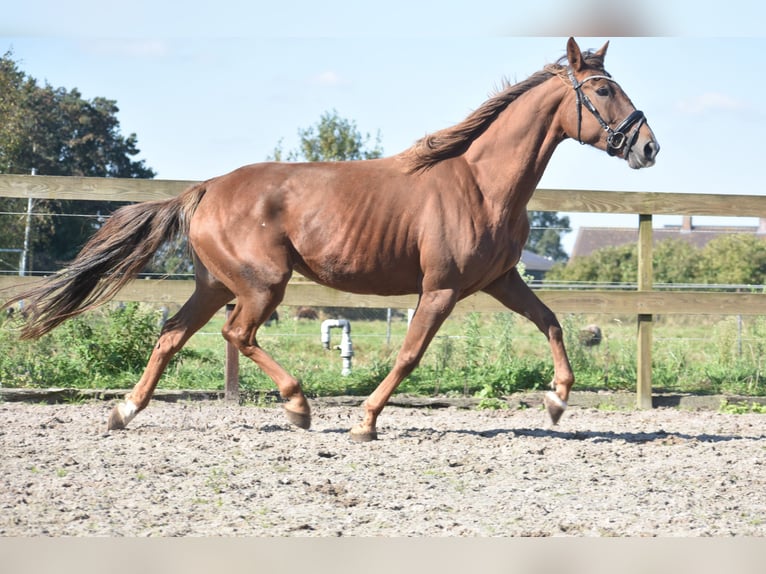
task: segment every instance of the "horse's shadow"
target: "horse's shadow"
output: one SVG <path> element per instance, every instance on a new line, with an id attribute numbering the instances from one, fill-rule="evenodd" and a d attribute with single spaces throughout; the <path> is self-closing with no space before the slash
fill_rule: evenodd
<path id="1" fill-rule="evenodd" d="M 644 443 L 677 439 L 684 441 L 693 441 L 713 443 L 726 442 L 736 440 L 766 440 L 766 435 L 755 436 L 710 434 L 692 434 L 660 430 L 647 432 L 584 431 L 566 431 L 542 428 L 536 429 L 526 428 L 514 429 L 495 429 L 483 431 L 473 431 L 457 430 L 452 432 L 488 438 L 509 434 L 514 436 L 538 438 L 552 438 L 571 441 Z"/>
<path id="2" fill-rule="evenodd" d="M 669 432 L 662 430 L 647 432 L 584 431 L 567 431 L 545 428 L 518 428 L 477 430 L 457 429 L 440 430 L 428 427 L 419 428 L 415 427 L 410 427 L 396 432 L 397 438 L 440 438 L 451 435 L 463 435 L 472 436 L 478 439 L 493 439 L 501 436 L 537 438 L 542 439 L 554 439 L 572 441 L 609 442 L 622 442 L 632 444 L 638 444 L 662 441 L 673 443 L 673 441 L 695 441 L 705 443 L 715 443 L 744 440 L 766 441 L 766 435 L 749 436 L 745 435 L 699 434 L 691 434 L 675 432 Z M 323 433 L 348 433 L 348 429 L 333 428 L 319 431 Z M 388 434 L 385 429 L 381 429 L 380 435 Z"/>

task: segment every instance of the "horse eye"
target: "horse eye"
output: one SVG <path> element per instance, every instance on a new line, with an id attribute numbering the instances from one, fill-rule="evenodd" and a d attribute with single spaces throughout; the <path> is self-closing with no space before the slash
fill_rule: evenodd
<path id="1" fill-rule="evenodd" d="M 604 86 L 597 88 L 596 93 L 598 95 L 604 97 L 608 96 L 610 93 L 609 87 Z"/>

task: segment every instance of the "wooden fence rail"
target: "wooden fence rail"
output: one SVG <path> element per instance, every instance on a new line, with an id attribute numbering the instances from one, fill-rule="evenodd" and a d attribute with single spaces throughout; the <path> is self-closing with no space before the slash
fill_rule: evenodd
<path id="1" fill-rule="evenodd" d="M 718 293 L 694 291 L 652 291 L 652 215 L 766 216 L 766 197 L 745 195 L 625 192 L 551 189 L 538 189 L 529 204 L 529 210 L 567 212 L 591 212 L 611 214 L 637 214 L 639 227 L 638 291 L 586 290 L 535 290 L 539 297 L 557 313 L 595 313 L 628 314 L 637 316 L 638 373 L 637 390 L 637 407 L 651 408 L 651 377 L 652 316 L 659 314 L 766 315 L 766 295 L 759 293 Z M 140 201 L 172 198 L 195 181 L 0 175 L 0 197 L 83 200 Z M 301 306 L 384 308 L 414 308 L 416 296 L 385 297 L 344 293 L 299 278 L 289 284 L 283 304 Z M 117 297 L 121 300 L 163 303 L 183 303 L 193 291 L 193 280 L 138 279 L 126 286 Z M 461 302 L 457 309 L 467 311 L 494 312 L 506 309 L 489 296 L 479 293 Z M 6 295 L 18 292 L 36 278 L 0 276 L 0 290 Z"/>
<path id="2" fill-rule="evenodd" d="M 746 293 L 677 291 L 559 290 L 535 289 L 535 293 L 552 309 L 558 313 L 633 315 L 683 314 L 688 315 L 766 315 L 766 296 L 760 293 Z M 306 280 L 294 280 L 289 283 L 282 305 L 296 306 L 383 308 L 406 309 L 415 307 L 417 300 L 415 295 L 392 296 L 360 295 L 337 291 Z M 182 304 L 193 293 L 194 280 L 137 279 L 122 289 L 118 296 L 119 301 L 164 304 Z M 498 312 L 508 310 L 491 297 L 483 293 L 477 293 L 458 303 L 456 310 L 464 312 Z M 20 292 L 41 277 L 0 276 L 0 291 L 3 299 Z"/>

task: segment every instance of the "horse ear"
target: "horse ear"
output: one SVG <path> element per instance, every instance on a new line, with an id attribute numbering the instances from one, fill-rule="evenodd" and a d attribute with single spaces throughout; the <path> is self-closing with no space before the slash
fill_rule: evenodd
<path id="1" fill-rule="evenodd" d="M 595 55 L 600 57 L 603 61 L 605 57 L 609 45 L 609 41 L 607 41 L 602 48 L 598 50 L 595 54 Z"/>
<path id="2" fill-rule="evenodd" d="M 583 60 L 581 51 L 577 43 L 573 37 L 570 37 L 567 43 L 567 57 L 569 64 L 573 71 L 577 72 L 582 69 L 583 64 Z"/>

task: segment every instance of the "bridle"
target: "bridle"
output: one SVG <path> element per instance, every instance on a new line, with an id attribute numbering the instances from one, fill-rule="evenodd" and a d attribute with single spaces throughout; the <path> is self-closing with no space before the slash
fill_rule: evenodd
<path id="1" fill-rule="evenodd" d="M 614 129 L 605 122 L 591 101 L 582 90 L 582 86 L 589 80 L 604 79 L 617 84 L 609 75 L 591 75 L 578 82 L 571 68 L 567 72 L 576 94 L 578 123 L 578 132 L 577 139 L 580 144 L 584 144 L 581 138 L 582 106 L 584 105 L 593 115 L 607 134 L 607 153 L 611 156 L 615 155 L 624 150 L 623 156 L 626 160 L 629 153 L 637 138 L 641 127 L 646 121 L 643 111 L 635 110 Z M 631 134 L 626 133 L 635 125 Z"/>

